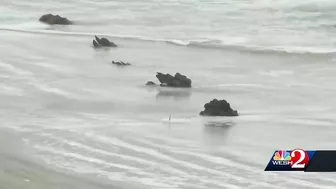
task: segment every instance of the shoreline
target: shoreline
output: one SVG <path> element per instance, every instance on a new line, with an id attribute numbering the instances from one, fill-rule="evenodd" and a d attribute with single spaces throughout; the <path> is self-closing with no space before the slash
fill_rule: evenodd
<path id="1" fill-rule="evenodd" d="M 8 129 L 0 128 L 0 162 L 1 160 L 0 169 L 0 187 L 7 188 L 17 188 L 34 189 L 41 188 L 58 189 L 62 188 L 67 189 L 79 188 L 96 189 L 108 189 L 113 188 L 117 189 L 124 188 L 113 184 L 106 179 L 104 179 L 97 177 L 90 177 L 89 175 L 85 175 L 73 172 L 68 172 L 56 167 L 51 167 L 43 161 L 30 155 L 31 150 L 29 146 L 25 145 L 21 138 L 18 135 L 20 134 Z"/>

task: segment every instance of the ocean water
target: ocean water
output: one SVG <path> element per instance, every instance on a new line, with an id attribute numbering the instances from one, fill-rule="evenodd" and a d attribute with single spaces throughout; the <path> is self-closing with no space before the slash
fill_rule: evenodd
<path id="1" fill-rule="evenodd" d="M 336 32 L 336 2 L 331 0 L 239 0 L 206 1 L 196 0 L 142 0 L 105 1 L 75 0 L 44 1 L 2 0 L 0 8 L 0 114 L 0 189 L 61 189 L 87 188 L 164 189 L 198 189 L 248 188 L 253 189 L 294 188 L 336 188 L 335 173 L 263 172 L 274 150 L 299 148 L 310 149 L 335 149 L 336 81 L 335 48 Z M 180 72 L 192 79 L 192 89 L 175 89 L 144 86 L 150 80 L 157 82 L 156 72 L 172 73 Z M 200 117 L 199 112 L 203 110 L 203 105 L 214 98 L 227 100 L 241 115 L 237 117 Z M 59 14 L 77 23 L 70 26 L 50 26 L 37 22 L 40 16 L 48 13 Z M 95 35 L 107 37 L 117 44 L 119 48 L 95 50 L 91 46 Z M 111 64 L 111 60 L 129 62 L 132 66 L 120 68 Z M 168 122 L 169 114 L 173 118 Z"/>

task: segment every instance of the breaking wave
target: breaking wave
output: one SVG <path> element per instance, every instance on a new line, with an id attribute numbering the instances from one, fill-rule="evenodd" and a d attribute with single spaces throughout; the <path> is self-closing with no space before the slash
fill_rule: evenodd
<path id="1" fill-rule="evenodd" d="M 291 54 L 310 54 L 317 55 L 336 54 L 336 48 L 320 47 L 298 46 L 262 46 L 250 44 L 246 43 L 244 38 L 234 37 L 220 37 L 221 39 L 206 38 L 202 39 L 191 39 L 187 40 L 175 39 L 154 38 L 142 36 L 130 35 L 116 35 L 108 33 L 74 32 L 60 31 L 65 26 L 51 26 L 51 27 L 43 25 L 43 26 L 35 24 L 25 24 L 21 26 L 7 27 L 0 27 L 0 31 L 4 31 L 19 32 L 28 33 L 56 35 L 79 36 L 92 36 L 96 35 L 114 38 L 117 39 L 135 40 L 157 42 L 162 42 L 174 45 L 180 46 L 200 48 L 223 49 L 230 51 L 241 51 L 253 53 L 268 53 Z"/>

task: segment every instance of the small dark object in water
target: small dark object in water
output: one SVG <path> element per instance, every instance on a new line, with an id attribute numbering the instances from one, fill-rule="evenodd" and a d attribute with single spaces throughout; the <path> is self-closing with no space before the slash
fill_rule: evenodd
<path id="1" fill-rule="evenodd" d="M 112 65 L 113 64 L 120 66 L 127 66 L 132 64 L 129 63 L 125 63 L 121 61 L 118 62 L 112 61 Z"/>
<path id="2" fill-rule="evenodd" d="M 153 81 L 149 81 L 145 84 L 148 85 L 156 85 Z"/>
<path id="3" fill-rule="evenodd" d="M 205 110 L 200 112 L 200 115 L 205 116 L 238 116 L 238 114 L 237 110 L 233 110 L 230 106 L 230 105 L 225 99 L 221 100 L 214 99 L 208 103 L 207 102 L 204 106 Z"/>
<path id="4" fill-rule="evenodd" d="M 114 43 L 109 41 L 108 39 L 104 38 L 99 38 L 96 36 L 95 35 L 95 40 L 93 40 L 93 46 L 97 48 L 100 47 L 116 47 L 118 46 Z"/>
<path id="5" fill-rule="evenodd" d="M 70 25 L 74 23 L 72 22 L 71 21 L 64 17 L 62 17 L 58 15 L 48 14 L 44 14 L 46 15 L 41 16 L 39 20 L 39 21 L 52 25 L 56 24 L 61 25 Z"/>
<path id="6" fill-rule="evenodd" d="M 186 77 L 186 76 L 179 73 L 176 73 L 175 76 L 173 76 L 169 74 L 164 74 L 159 72 L 158 71 L 156 76 L 157 78 L 161 83 L 160 86 L 175 87 L 186 88 L 190 88 L 192 83 L 190 79 Z"/>

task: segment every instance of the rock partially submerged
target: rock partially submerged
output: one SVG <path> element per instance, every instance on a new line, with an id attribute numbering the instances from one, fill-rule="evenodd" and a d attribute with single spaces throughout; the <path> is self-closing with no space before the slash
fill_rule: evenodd
<path id="1" fill-rule="evenodd" d="M 181 73 L 176 73 L 175 76 L 173 76 L 169 74 L 164 74 L 159 72 L 158 71 L 156 76 L 159 81 L 160 81 L 162 87 L 163 86 L 173 87 L 190 88 L 191 86 L 191 80 L 184 75 L 180 74 Z"/>
<path id="2" fill-rule="evenodd" d="M 46 15 L 41 16 L 39 20 L 39 21 L 52 25 L 56 24 L 61 25 L 69 25 L 73 24 L 73 22 L 64 17 L 62 17 L 58 15 L 48 14 L 44 14 Z"/>
<path id="3" fill-rule="evenodd" d="M 153 85 L 156 85 L 153 81 L 149 81 L 145 84 L 151 86 Z"/>
<path id="4" fill-rule="evenodd" d="M 209 102 L 204 105 L 205 110 L 200 112 L 200 115 L 205 116 L 238 116 L 238 112 L 230 107 L 230 104 L 225 100 L 224 99 L 222 100 L 213 99 L 213 100 Z"/>
<path id="5" fill-rule="evenodd" d="M 116 47 L 118 46 L 114 43 L 109 41 L 108 39 L 104 38 L 99 38 L 96 36 L 95 35 L 95 40 L 93 40 L 93 45 L 95 48 L 104 47 Z"/>
<path id="6" fill-rule="evenodd" d="M 113 64 L 120 66 L 127 66 L 132 64 L 129 63 L 125 63 L 121 61 L 118 62 L 112 61 L 112 65 Z"/>

